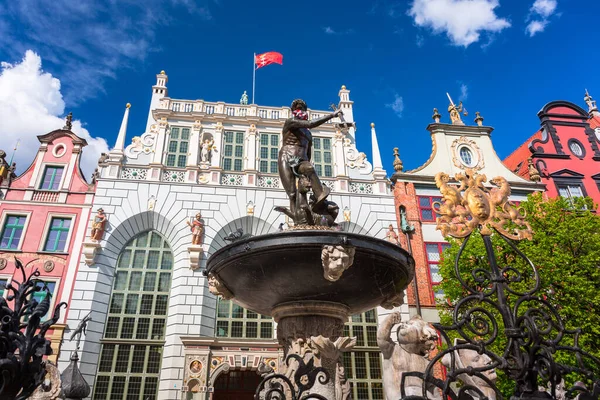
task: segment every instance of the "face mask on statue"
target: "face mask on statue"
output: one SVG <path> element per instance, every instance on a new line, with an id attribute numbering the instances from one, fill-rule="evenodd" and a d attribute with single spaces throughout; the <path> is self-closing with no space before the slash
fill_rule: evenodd
<path id="1" fill-rule="evenodd" d="M 308 114 L 307 112 L 300 109 L 295 109 L 297 110 L 293 110 L 292 112 L 295 118 L 303 120 L 308 120 Z"/>

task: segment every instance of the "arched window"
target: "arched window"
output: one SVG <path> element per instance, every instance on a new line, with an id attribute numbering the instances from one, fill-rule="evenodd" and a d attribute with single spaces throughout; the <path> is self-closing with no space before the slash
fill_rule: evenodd
<path id="1" fill-rule="evenodd" d="M 141 233 L 129 242 L 118 257 L 116 270 L 98 368 L 94 394 L 94 400 L 156 399 L 161 364 L 173 264 L 173 255 L 166 241 L 155 231 Z"/>

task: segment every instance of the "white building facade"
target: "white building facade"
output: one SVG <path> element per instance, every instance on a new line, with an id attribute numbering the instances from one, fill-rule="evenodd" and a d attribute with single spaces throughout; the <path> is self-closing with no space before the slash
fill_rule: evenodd
<path id="1" fill-rule="evenodd" d="M 86 237 L 66 322 L 71 329 L 90 311 L 92 319 L 81 345 L 81 371 L 92 387 L 93 399 L 246 399 L 256 386 L 258 364 L 264 362 L 277 368 L 281 353 L 275 338 L 275 324 L 271 318 L 259 315 L 211 295 L 202 272 L 210 255 L 228 243 L 222 238 L 241 228 L 247 234 L 258 235 L 277 231 L 289 221 L 273 208 L 290 204 L 278 177 L 277 159 L 283 123 L 290 115 L 289 107 L 275 107 L 196 100 L 180 100 L 168 97 L 167 76 L 162 70 L 153 88 L 149 115 L 144 133 L 126 145 L 127 122 L 130 109 L 128 104 L 114 150 L 100 160 L 100 173 L 93 209 L 102 207 L 107 215 L 107 229 L 101 242 L 93 243 Z M 388 225 L 396 218 L 394 201 L 374 136 L 371 162 L 356 148 L 353 103 L 346 88 L 341 86 L 338 103 L 348 124 L 345 128 L 334 120 L 313 130 L 313 162 L 319 176 L 332 191 L 330 198 L 340 206 L 338 221 L 344 230 L 385 239 Z M 376 343 L 377 323 L 392 311 L 377 309 L 351 318 L 347 326 L 347 335 L 360 337 L 355 351 L 345 357 L 346 369 L 353 385 L 354 399 L 382 399 L 380 355 Z M 202 245 L 193 245 L 189 223 L 200 212 L 205 231 Z M 65 368 L 74 344 L 64 343 L 58 367 Z M 316 119 L 329 112 L 309 110 L 309 119 Z M 408 319 L 408 306 L 397 309 Z"/>

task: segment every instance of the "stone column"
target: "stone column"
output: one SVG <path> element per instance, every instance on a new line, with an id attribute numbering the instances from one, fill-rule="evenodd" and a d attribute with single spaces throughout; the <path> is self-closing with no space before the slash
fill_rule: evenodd
<path id="1" fill-rule="evenodd" d="M 348 320 L 349 310 L 345 305 L 336 303 L 315 301 L 306 301 L 281 304 L 273 310 L 272 314 L 277 324 L 277 337 L 284 350 L 284 364 L 281 369 L 282 373 L 291 381 L 298 398 L 303 393 L 323 396 L 327 399 L 340 399 L 344 400 L 350 398 L 350 386 L 345 377 L 342 359 L 342 352 L 350 351 L 356 343 L 356 338 L 343 337 L 344 323 Z"/>

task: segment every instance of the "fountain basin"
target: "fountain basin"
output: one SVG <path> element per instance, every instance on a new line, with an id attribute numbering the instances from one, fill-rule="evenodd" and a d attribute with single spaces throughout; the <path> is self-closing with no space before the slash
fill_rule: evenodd
<path id="1" fill-rule="evenodd" d="M 246 308 L 264 315 L 273 316 L 273 311 L 277 306 L 295 302 L 325 302 L 341 304 L 347 307 L 349 315 L 363 312 L 378 306 L 387 299 L 396 295 L 401 295 L 414 276 L 414 259 L 401 247 L 380 239 L 357 234 L 323 230 L 291 230 L 271 234 L 256 236 L 235 242 L 220 249 L 211 256 L 207 263 L 207 273 L 215 276 L 233 295 L 233 301 Z M 322 248 L 327 245 L 353 247 L 355 251 L 353 263 L 336 282 L 325 279 L 322 258 Z"/>

